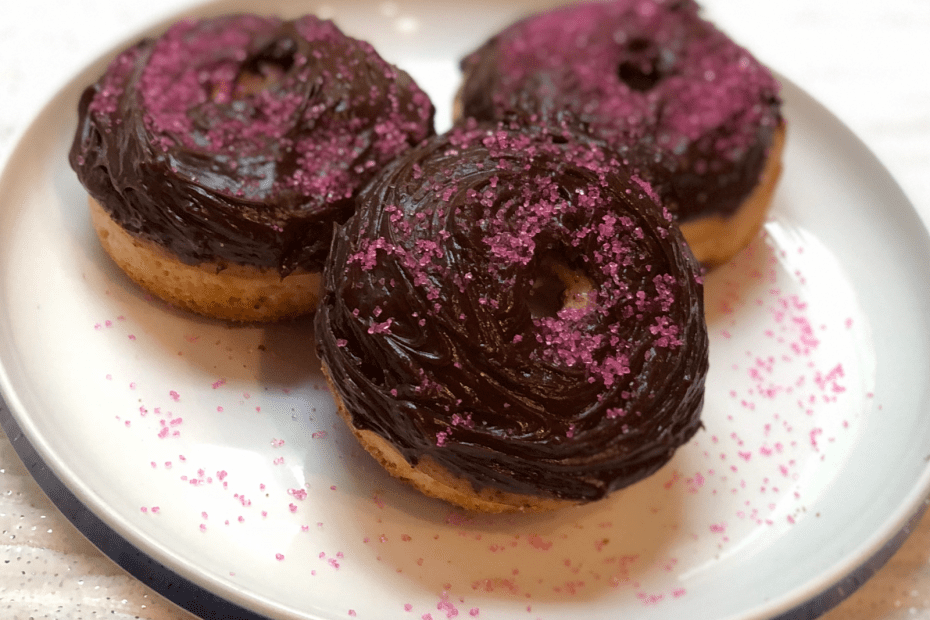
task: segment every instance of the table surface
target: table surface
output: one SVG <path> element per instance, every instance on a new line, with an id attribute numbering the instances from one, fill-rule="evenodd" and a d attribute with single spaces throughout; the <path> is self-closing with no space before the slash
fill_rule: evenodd
<path id="1" fill-rule="evenodd" d="M 930 76 L 924 64 L 930 56 L 930 3 L 926 0 L 818 0 L 785 0 L 747 5 L 746 0 L 704 0 L 709 15 L 732 36 L 749 47 L 758 57 L 805 89 L 846 123 L 876 154 L 900 183 L 926 223 L 930 223 Z M 0 432 L 0 618 L 98 618 L 158 620 L 183 620 L 191 617 L 131 577 L 87 542 L 47 499 L 17 457 L 5 435 Z M 16 136 L 64 80 L 124 36 L 190 1 L 66 0 L 0 1 L 0 162 L 10 153 Z M 930 520 L 929 516 L 920 523 L 898 553 L 862 588 L 822 617 L 827 620 L 865 620 L 930 619 Z"/>

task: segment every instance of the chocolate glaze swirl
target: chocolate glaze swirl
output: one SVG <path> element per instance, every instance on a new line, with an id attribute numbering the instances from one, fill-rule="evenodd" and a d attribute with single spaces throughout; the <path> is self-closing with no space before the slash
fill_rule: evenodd
<path id="1" fill-rule="evenodd" d="M 345 36 L 333 23 L 308 16 L 292 21 L 253 15 L 235 15 L 200 21 L 179 21 L 159 38 L 142 40 L 115 58 L 99 81 L 85 90 L 79 105 L 79 123 L 68 160 L 89 192 L 128 233 L 155 242 L 187 263 L 225 262 L 277 269 L 283 276 L 297 268 L 320 271 L 331 241 L 333 222 L 342 222 L 351 214 L 354 194 L 383 164 L 433 133 L 433 105 L 407 74 L 384 62 L 369 44 Z"/>
<path id="2" fill-rule="evenodd" d="M 465 77 L 460 96 L 463 116 L 486 121 L 513 117 L 570 123 L 615 147 L 635 143 L 653 150 L 651 158 L 675 172 L 667 188 L 658 188 L 670 209 L 683 222 L 711 215 L 732 216 L 759 181 L 777 127 L 782 123 L 778 83 L 764 66 L 713 25 L 700 17 L 698 4 L 692 0 L 615 0 L 578 4 L 530 17 L 503 30 L 461 61 Z"/>
<path id="3" fill-rule="evenodd" d="M 315 320 L 319 352 L 356 427 L 382 435 L 414 465 L 426 456 L 474 485 L 534 496 L 586 501 L 598 499 L 655 471 L 699 429 L 708 361 L 700 270 L 669 214 L 656 206 L 649 186 L 591 140 L 542 129 L 515 130 L 467 123 L 414 149 L 386 167 L 359 195 L 356 214 L 338 230 L 324 275 L 326 291 Z M 571 305 L 559 300 L 559 289 L 573 279 L 589 283 L 591 291 Z"/>

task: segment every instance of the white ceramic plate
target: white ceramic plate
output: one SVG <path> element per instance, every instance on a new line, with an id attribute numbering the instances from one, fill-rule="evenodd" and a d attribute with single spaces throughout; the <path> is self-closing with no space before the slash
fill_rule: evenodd
<path id="1" fill-rule="evenodd" d="M 12 155 L 0 179 L 0 384 L 7 406 L 0 419 L 35 476 L 69 518 L 120 564 L 186 609 L 249 617 L 324 619 L 526 618 L 530 619 L 810 617 L 840 600 L 900 545 L 929 488 L 930 425 L 926 371 L 930 366 L 930 243 L 918 216 L 884 168 L 842 124 L 793 85 L 784 83 L 789 136 L 784 175 L 766 233 L 732 263 L 709 276 L 706 295 L 713 356 L 702 431 L 658 474 L 602 503 L 543 516 L 475 517 L 420 496 L 391 479 L 360 449 L 335 416 L 315 358 L 310 320 L 265 327 L 231 327 L 178 312 L 140 292 L 101 252 L 89 223 L 84 192 L 66 163 L 80 90 L 104 70 L 105 57 L 79 74 L 42 110 Z M 334 6 L 268 1 L 261 10 L 291 16 L 308 11 L 333 17 L 349 34 L 370 40 L 385 57 L 410 71 L 437 103 L 439 130 L 447 127 L 459 57 L 500 26 L 541 5 L 527 0 L 480 4 L 465 12 L 442 3 L 353 1 Z M 249 2 L 218 2 L 196 10 L 198 16 L 254 8 Z"/>

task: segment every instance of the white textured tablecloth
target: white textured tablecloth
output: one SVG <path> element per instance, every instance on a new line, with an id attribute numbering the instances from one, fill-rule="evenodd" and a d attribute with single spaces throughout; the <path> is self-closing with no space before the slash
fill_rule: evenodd
<path id="1" fill-rule="evenodd" d="M 733 36 L 828 107 L 858 134 L 897 178 L 925 221 L 930 223 L 930 68 L 930 0 L 783 0 L 761 3 L 738 0 L 705 0 L 710 15 Z M 85 541 L 46 498 L 17 457 L 5 435 L 0 432 L 0 619 L 178 619 L 190 617 L 129 576 Z M 0 9 L 0 161 L 10 153 L 15 137 L 63 82 L 96 55 L 154 18 L 169 14 L 188 1 L 72 0 L 1 0 Z M 925 518 L 900 550 L 865 586 L 823 617 L 829 620 L 930 619 L 930 518 Z M 307 1 L 308 12 L 317 4 Z"/>

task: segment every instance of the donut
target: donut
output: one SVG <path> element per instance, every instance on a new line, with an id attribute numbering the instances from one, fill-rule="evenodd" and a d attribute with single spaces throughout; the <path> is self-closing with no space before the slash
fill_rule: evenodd
<path id="1" fill-rule="evenodd" d="M 768 69 L 702 16 L 694 0 L 611 0 L 570 5 L 527 18 L 502 30 L 461 61 L 464 77 L 456 103 L 457 116 L 486 120 L 521 117 L 524 121 L 568 123 L 614 146 L 638 144 L 647 151 L 643 160 L 674 171 L 665 186 L 656 186 L 668 208 L 674 213 L 698 260 L 708 268 L 724 263 L 748 244 L 764 222 L 781 169 L 786 124 L 781 114 L 780 85 Z"/>
<path id="2" fill-rule="evenodd" d="M 467 509 L 484 512 L 541 511 L 596 501 L 655 472 L 699 429 L 708 361 L 701 270 L 668 211 L 659 207 L 651 187 L 596 141 L 555 128 L 465 123 L 410 150 L 384 168 L 358 196 L 355 215 L 338 228 L 324 274 L 324 294 L 314 321 L 318 351 L 339 412 L 361 443 L 387 470 L 427 494 Z"/>
<path id="3" fill-rule="evenodd" d="M 384 61 L 369 44 L 346 36 L 331 22 L 308 16 L 293 20 L 244 14 L 177 22 L 158 38 L 147 38 L 123 51 L 111 62 L 102 77 L 84 91 L 78 106 L 78 124 L 68 161 L 89 194 L 91 220 L 104 249 L 135 282 L 170 303 L 207 316 L 234 321 L 270 321 L 314 311 L 321 292 L 321 271 L 332 240 L 332 228 L 352 214 L 354 194 L 380 167 L 415 144 L 433 135 L 433 107 L 427 95 L 402 71 Z"/>

